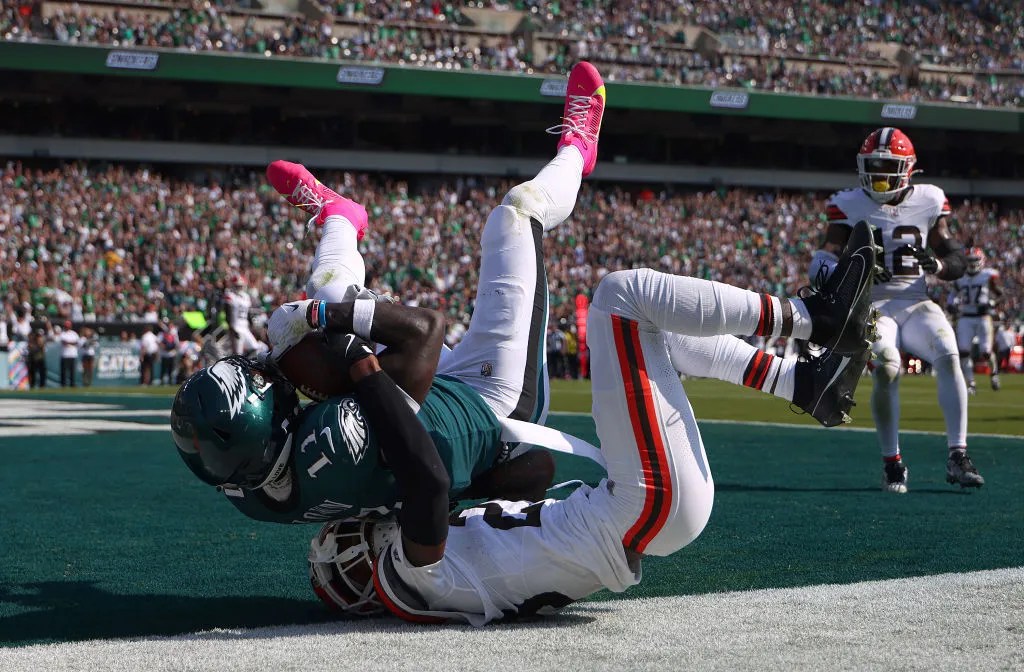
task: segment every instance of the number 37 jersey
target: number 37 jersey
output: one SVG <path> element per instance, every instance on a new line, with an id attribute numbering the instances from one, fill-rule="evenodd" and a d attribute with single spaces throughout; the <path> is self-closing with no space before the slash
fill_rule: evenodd
<path id="1" fill-rule="evenodd" d="M 851 227 L 862 219 L 874 227 L 875 242 L 883 248 L 883 253 L 878 263 L 892 272 L 892 279 L 888 282 L 875 285 L 872 294 L 872 301 L 895 298 L 924 300 L 928 298 L 925 275 L 911 251 L 911 246 L 922 249 L 927 247 L 928 233 L 939 217 L 950 214 L 950 207 L 944 192 L 934 185 L 920 184 L 913 186 L 905 198 L 896 205 L 880 204 L 871 199 L 861 188 L 839 191 L 831 197 L 826 207 L 826 213 L 829 223 Z"/>

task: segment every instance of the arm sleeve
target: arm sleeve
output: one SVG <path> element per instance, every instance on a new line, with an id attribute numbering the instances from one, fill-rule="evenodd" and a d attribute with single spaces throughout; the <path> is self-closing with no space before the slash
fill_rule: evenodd
<path id="1" fill-rule="evenodd" d="M 964 252 L 963 246 L 960 242 L 953 239 L 943 238 L 934 249 L 936 256 L 942 261 L 942 267 L 936 276 L 943 280 L 955 280 L 963 276 L 966 270 L 966 256 Z"/>
<path id="2" fill-rule="evenodd" d="M 391 378 L 382 370 L 358 380 L 355 385 L 356 394 L 364 414 L 376 433 L 382 456 L 393 472 L 401 494 L 403 503 L 399 516 L 403 535 L 416 543 L 433 546 L 443 543 L 447 537 L 448 492 L 450 485 L 450 478 L 430 436 L 410 407 L 405 396 Z"/>

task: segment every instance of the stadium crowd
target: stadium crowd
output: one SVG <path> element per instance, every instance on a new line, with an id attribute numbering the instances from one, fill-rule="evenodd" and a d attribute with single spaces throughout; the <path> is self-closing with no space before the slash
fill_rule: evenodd
<path id="1" fill-rule="evenodd" d="M 301 295 L 316 234 L 255 172 L 189 182 L 164 176 L 151 169 L 69 163 L 52 169 L 33 169 L 11 162 L 0 173 L 0 312 L 5 320 L 48 317 L 52 323 L 122 321 L 179 323 L 184 311 L 217 312 L 217 298 L 234 278 L 241 275 L 258 314 Z M 585 182 L 571 219 L 548 235 L 545 243 L 553 322 L 574 323 L 575 296 L 588 293 L 606 272 L 644 266 L 721 281 L 779 295 L 792 295 L 808 282 L 807 265 L 824 229 L 825 193 L 765 192 L 739 188 L 669 192 L 643 188 L 632 191 Z M 366 206 L 372 224 L 360 248 L 367 262 L 368 284 L 394 294 L 404 302 L 438 308 L 447 313 L 453 343 L 468 323 L 474 294 L 479 230 L 489 211 L 511 184 L 498 179 L 460 178 L 438 185 L 365 174 L 325 173 L 322 178 Z M 1024 210 L 1000 211 L 995 204 L 954 200 L 953 229 L 962 240 L 982 247 L 1002 275 L 1006 293 L 999 308 L 1014 324 L 1024 319 Z M 939 283 L 934 297 L 942 303 L 943 284 Z"/>
<path id="2" fill-rule="evenodd" d="M 433 67 L 528 72 L 564 72 L 569 64 L 583 58 L 599 63 L 610 81 L 638 81 L 744 87 L 759 90 L 1009 106 L 1020 106 L 1024 96 L 1024 14 L 1015 0 L 979 1 L 930 0 L 892 4 L 871 0 L 858 4 L 853 15 L 847 2 L 821 0 L 793 3 L 640 0 L 614 3 L 577 0 L 549 3 L 536 0 L 414 3 L 365 0 L 322 0 L 323 17 L 259 15 L 238 10 L 249 5 L 193 0 L 187 3 L 107 5 L 75 4 L 44 15 L 42 0 L 3 0 L 0 34 L 6 40 L 44 39 L 72 43 L 207 50 L 404 64 Z M 522 10 L 530 30 L 486 34 L 465 30 L 464 7 Z M 878 43 L 902 44 L 915 63 L 898 67 L 879 59 Z M 716 36 L 717 50 L 686 44 L 686 26 L 699 26 Z"/>

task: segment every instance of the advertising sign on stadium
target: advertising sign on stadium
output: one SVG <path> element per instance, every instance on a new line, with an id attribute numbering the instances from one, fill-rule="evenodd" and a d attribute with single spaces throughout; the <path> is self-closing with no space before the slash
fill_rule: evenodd
<path id="1" fill-rule="evenodd" d="M 739 109 L 745 109 L 749 103 L 749 96 L 746 92 L 723 91 L 717 91 L 712 93 L 710 100 L 711 107 L 716 108 Z"/>
<path id="2" fill-rule="evenodd" d="M 152 71 L 156 69 L 159 61 L 159 54 L 140 52 L 116 51 L 112 51 L 107 54 L 106 63 L 107 68 L 121 69 L 142 70 Z"/>
<path id="3" fill-rule="evenodd" d="M 105 343 L 101 342 L 96 357 L 96 367 L 95 372 L 96 384 L 109 384 L 120 385 L 137 383 L 139 378 L 140 366 L 139 354 L 135 347 L 119 343 Z"/>
<path id="4" fill-rule="evenodd" d="M 346 84 L 376 86 L 381 84 L 384 78 L 385 72 L 384 68 L 368 67 L 343 66 L 339 70 L 336 77 L 337 83 Z"/>
<path id="5" fill-rule="evenodd" d="M 565 79 L 546 79 L 541 83 L 540 90 L 540 94 L 544 96 L 564 98 L 566 94 L 568 81 Z"/>
<path id="6" fill-rule="evenodd" d="M 917 109 L 915 105 L 909 104 L 890 104 L 884 104 L 881 113 L 882 118 L 888 119 L 911 120 L 915 118 Z"/>

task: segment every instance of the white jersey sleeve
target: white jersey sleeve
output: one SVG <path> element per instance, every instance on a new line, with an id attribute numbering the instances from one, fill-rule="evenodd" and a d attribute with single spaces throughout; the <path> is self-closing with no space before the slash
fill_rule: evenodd
<path id="1" fill-rule="evenodd" d="M 491 501 L 465 511 L 452 519 L 443 559 L 432 565 L 417 567 L 407 561 L 400 541 L 385 549 L 377 561 L 374 579 L 378 595 L 394 614 L 411 621 L 459 620 L 478 626 L 499 618 L 550 613 L 605 587 L 618 593 L 640 581 L 640 569 L 629 567 L 620 536 L 601 513 L 608 489 L 604 483 L 596 489 L 583 486 L 566 499 L 535 502 Z"/>

